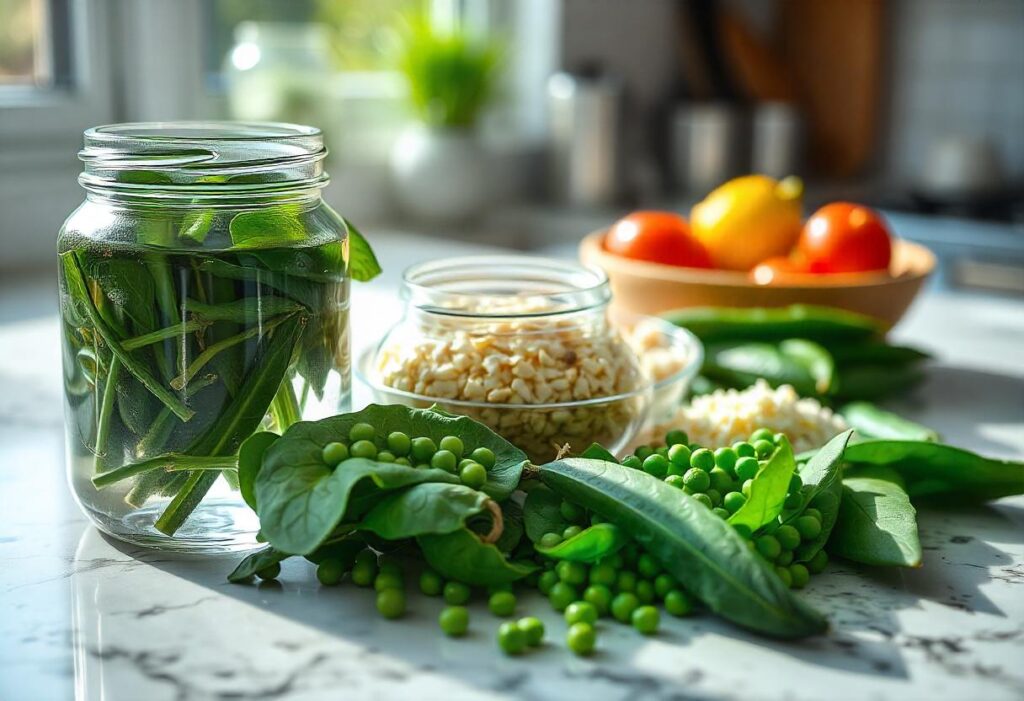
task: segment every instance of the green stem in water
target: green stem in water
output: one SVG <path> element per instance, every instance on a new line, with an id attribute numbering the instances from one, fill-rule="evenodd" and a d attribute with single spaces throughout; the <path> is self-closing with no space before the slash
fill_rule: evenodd
<path id="1" fill-rule="evenodd" d="M 122 365 L 120 360 L 115 356 L 111 361 L 104 388 L 97 424 L 96 439 L 94 448 L 96 457 L 95 468 L 98 472 L 102 469 L 107 450 L 107 444 L 116 396 L 116 388 Z"/>
<path id="2" fill-rule="evenodd" d="M 177 453 L 169 453 L 124 466 L 94 476 L 92 482 L 97 489 L 102 489 L 125 479 L 148 472 L 161 469 L 175 472 L 195 470 L 199 471 L 232 469 L 236 467 L 237 460 L 236 456 L 194 456 Z"/>
<path id="3" fill-rule="evenodd" d="M 128 339 L 122 342 L 123 347 L 127 350 L 133 350 L 172 338 L 204 329 L 210 323 L 202 320 L 191 320 L 186 322 L 173 325 L 145 334 Z"/>
<path id="4" fill-rule="evenodd" d="M 276 394 L 271 405 L 271 411 L 278 431 L 282 433 L 293 424 L 301 421 L 301 410 L 290 380 L 286 379 L 281 385 Z"/>
<path id="5" fill-rule="evenodd" d="M 281 297 L 265 295 L 257 298 L 248 297 L 230 302 L 215 304 L 209 304 L 192 299 L 186 300 L 186 309 L 197 318 L 208 322 L 221 321 L 228 321 L 247 324 L 262 318 L 297 312 L 304 308 L 299 304 Z"/>
<path id="6" fill-rule="evenodd" d="M 183 389 L 192 377 L 219 353 L 226 349 L 269 331 L 288 319 L 292 315 L 284 315 L 268 321 L 264 324 L 254 326 L 240 333 L 212 344 L 199 354 L 188 366 L 183 373 L 171 381 L 171 386 L 175 389 L 179 390 Z"/>

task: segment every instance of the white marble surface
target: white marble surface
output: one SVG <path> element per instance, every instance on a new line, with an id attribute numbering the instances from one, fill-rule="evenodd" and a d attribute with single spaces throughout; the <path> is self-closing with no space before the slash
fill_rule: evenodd
<path id="1" fill-rule="evenodd" d="M 1006 499 L 983 508 L 920 514 L 926 565 L 915 571 L 873 572 L 835 563 L 804 594 L 832 619 L 832 632 L 815 640 L 789 644 L 757 639 L 706 616 L 667 621 L 658 637 L 644 639 L 623 626 L 603 624 L 597 656 L 577 660 L 561 647 L 564 625 L 542 600 L 523 597 L 519 609 L 542 615 L 552 642 L 538 652 L 516 660 L 499 655 L 492 640 L 498 621 L 475 604 L 471 635 L 462 641 L 443 638 L 436 629 L 437 601 L 414 596 L 408 618 L 390 623 L 375 615 L 371 593 L 348 586 L 321 590 L 306 562 L 287 563 L 279 584 L 230 585 L 223 579 L 237 558 L 186 558 L 130 548 L 104 539 L 81 517 L 64 484 L 56 320 L 47 318 L 0 325 L 0 691 L 2 701 L 217 699 L 460 699 L 464 698 L 609 699 L 1022 699 L 1024 691 L 1024 498 Z M 920 301 L 897 333 L 934 350 L 939 358 L 926 385 L 903 403 L 900 409 L 937 426 L 954 442 L 1000 456 L 1024 457 L 1024 308 L 1018 303 L 930 296 Z M 378 242 L 389 274 L 354 294 L 356 343 L 370 343 L 400 311 L 393 294 L 399 268 L 419 256 L 433 257 L 447 252 L 412 240 L 388 239 Z"/>

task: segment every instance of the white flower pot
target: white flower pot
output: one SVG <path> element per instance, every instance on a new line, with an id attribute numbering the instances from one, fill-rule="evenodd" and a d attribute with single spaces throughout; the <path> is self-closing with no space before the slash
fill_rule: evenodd
<path id="1" fill-rule="evenodd" d="M 453 223 L 469 219 L 481 212 L 487 198 L 487 180 L 485 155 L 472 130 L 456 129 L 435 129 L 420 125 L 414 125 L 404 130 L 394 144 L 391 155 L 391 165 L 397 200 L 406 214 L 417 219 L 434 223 Z"/>

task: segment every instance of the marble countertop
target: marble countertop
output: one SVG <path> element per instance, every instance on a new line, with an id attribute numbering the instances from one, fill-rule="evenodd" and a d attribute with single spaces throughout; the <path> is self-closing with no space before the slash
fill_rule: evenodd
<path id="1" fill-rule="evenodd" d="M 56 318 L 47 317 L 0 325 L 0 633 L 0 697 L 3 701 L 254 699 L 695 699 L 1021 699 L 1024 689 L 1024 498 L 1003 499 L 986 507 L 920 514 L 925 566 L 913 571 L 872 571 L 836 562 L 802 594 L 831 618 L 832 630 L 816 639 L 790 644 L 756 638 L 705 615 L 665 622 L 657 637 L 643 638 L 624 626 L 602 625 L 598 653 L 590 659 L 575 658 L 561 645 L 564 625 L 545 602 L 524 595 L 519 606 L 545 620 L 552 644 L 521 659 L 498 654 L 493 638 L 498 622 L 476 603 L 468 639 L 447 640 L 437 630 L 438 601 L 412 597 L 410 614 L 400 622 L 387 622 L 376 615 L 371 592 L 346 586 L 321 590 L 306 562 L 287 562 L 280 581 L 247 586 L 227 584 L 225 576 L 238 557 L 189 558 L 128 547 L 101 537 L 79 512 L 65 485 Z M 933 295 L 920 299 L 895 335 L 932 349 L 938 357 L 925 384 L 897 408 L 940 429 L 952 442 L 997 456 L 1024 457 L 1024 304 L 990 299 Z M 424 246 L 421 240 L 388 237 L 376 242 L 388 274 L 354 292 L 354 328 L 358 347 L 376 339 L 401 311 L 394 295 L 400 268 L 417 258 L 473 250 L 465 245 Z"/>

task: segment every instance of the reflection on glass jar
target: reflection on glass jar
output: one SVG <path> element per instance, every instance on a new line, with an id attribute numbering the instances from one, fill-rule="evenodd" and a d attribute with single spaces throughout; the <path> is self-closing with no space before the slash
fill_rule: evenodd
<path id="1" fill-rule="evenodd" d="M 280 431 L 298 420 L 320 418 L 348 408 L 350 385 L 348 318 L 347 231 L 345 222 L 321 201 L 323 145 L 319 130 L 291 125 L 169 123 L 119 125 L 90 129 L 85 136 L 83 184 L 88 198 L 65 222 L 58 239 L 69 480 L 80 505 L 97 526 L 118 538 L 146 545 L 185 550 L 225 550 L 252 546 L 257 519 L 239 498 L 235 464 L 240 442 L 259 429 Z"/>

